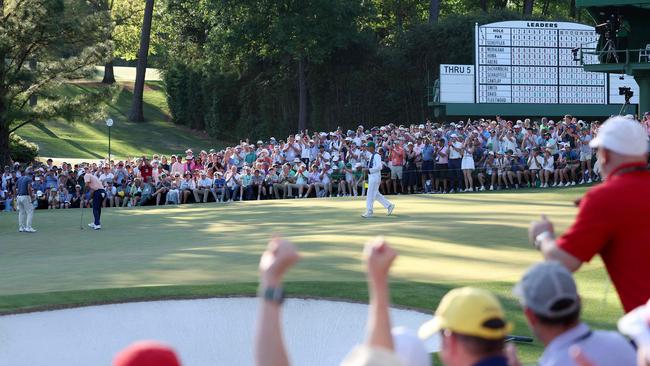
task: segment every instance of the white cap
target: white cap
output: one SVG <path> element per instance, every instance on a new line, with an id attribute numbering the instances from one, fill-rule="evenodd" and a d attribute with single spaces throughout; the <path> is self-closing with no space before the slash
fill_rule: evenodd
<path id="1" fill-rule="evenodd" d="M 638 121 L 620 116 L 616 116 L 609 119 L 599 128 L 597 136 L 590 142 L 589 146 L 593 148 L 605 148 L 621 155 L 634 156 L 641 156 L 648 152 L 648 139 L 647 132 Z"/>
<path id="2" fill-rule="evenodd" d="M 404 327 L 396 327 L 391 330 L 394 343 L 395 354 L 400 360 L 404 366 L 431 366 L 431 357 L 427 350 L 423 341 L 419 339 L 415 332 Z"/>
<path id="3" fill-rule="evenodd" d="M 650 301 L 645 305 L 643 305 L 635 309 L 624 316 L 618 321 L 618 328 L 620 332 L 632 338 L 640 348 L 645 347 L 650 347 Z M 650 355 L 646 355 L 646 357 L 650 357 Z"/>

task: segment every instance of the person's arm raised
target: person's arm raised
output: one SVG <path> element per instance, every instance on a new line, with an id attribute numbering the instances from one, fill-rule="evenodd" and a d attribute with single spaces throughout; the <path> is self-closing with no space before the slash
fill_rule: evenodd
<path id="1" fill-rule="evenodd" d="M 389 308 L 390 298 L 388 284 L 388 279 L 390 267 L 397 256 L 397 252 L 387 244 L 383 237 L 379 237 L 367 243 L 364 249 L 364 258 L 366 262 L 370 302 L 368 324 L 368 332 L 367 345 L 373 347 L 380 347 L 391 351 L 394 349 L 389 312 Z"/>
<path id="2" fill-rule="evenodd" d="M 270 299 L 266 296 L 267 292 L 281 292 L 280 286 L 284 275 L 300 258 L 295 246 L 290 242 L 279 237 L 273 237 L 269 243 L 261 258 L 259 266 L 260 276 L 260 291 L 262 296 L 256 331 L 255 340 L 255 366 L 289 366 L 289 360 L 283 340 L 280 315 L 281 299 Z"/>
<path id="3" fill-rule="evenodd" d="M 534 247 L 540 251 L 546 260 L 553 260 L 558 261 L 563 264 L 566 268 L 573 272 L 579 269 L 582 264 L 582 261 L 559 247 L 556 242 L 553 224 L 552 225 L 551 221 L 543 214 L 540 221 L 532 222 L 529 228 L 529 240 Z"/>

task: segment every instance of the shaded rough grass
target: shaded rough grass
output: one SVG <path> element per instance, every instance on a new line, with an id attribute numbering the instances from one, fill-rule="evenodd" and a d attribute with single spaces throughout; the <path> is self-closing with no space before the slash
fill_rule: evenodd
<path id="1" fill-rule="evenodd" d="M 156 153 L 163 154 L 183 153 L 187 148 L 198 149 L 223 148 L 227 143 L 211 139 L 205 133 L 190 130 L 182 126 L 174 125 L 171 120 L 162 81 L 148 81 L 144 97 L 144 114 L 147 121 L 143 123 L 127 122 L 132 100 L 132 83 L 127 83 L 122 86 L 114 102 L 109 106 L 108 113 L 115 123 L 111 130 L 111 153 L 113 157 L 122 158 Z M 40 150 L 39 154 L 46 157 L 102 159 L 108 155 L 108 129 L 103 121 L 85 122 L 74 122 L 55 120 L 26 126 L 17 131 L 20 136 L 39 145 Z M 60 92 L 65 95 L 74 95 L 106 86 L 97 83 L 79 83 L 63 85 Z"/>
<path id="2" fill-rule="evenodd" d="M 194 205 L 178 207 L 123 209 L 105 209 L 103 217 L 103 231 L 79 231 L 80 210 L 36 212 L 35 223 L 38 233 L 29 236 L 15 232 L 15 214 L 0 213 L 0 278 L 0 313 L 104 303 L 171 298 L 197 298 L 219 296 L 251 296 L 255 294 L 259 256 L 272 233 L 282 233 L 297 243 L 304 259 L 286 276 L 289 296 L 334 298 L 365 302 L 368 297 L 360 255 L 363 242 L 375 235 L 384 235 L 400 254 L 392 271 L 392 299 L 394 304 L 432 312 L 443 295 L 451 288 L 468 285 L 490 289 L 499 296 L 516 327 L 515 334 L 530 335 L 517 301 L 510 291 L 526 267 L 542 258 L 526 242 L 527 223 L 544 212 L 555 221 L 558 231 L 563 231 L 577 213 L 571 202 L 585 191 L 582 187 L 573 189 L 480 194 L 399 196 L 390 198 L 398 205 L 393 217 L 381 217 L 364 221 L 360 216 L 364 203 L 358 199 L 293 200 Z M 584 319 L 597 328 L 614 328 L 616 319 L 623 313 L 614 291 L 605 287 L 609 282 L 601 262 L 597 260 L 578 271 L 576 277 L 584 305 Z M 542 352 L 539 344 L 520 346 L 524 360 L 531 363 Z M 89 209 L 85 214 L 87 222 L 91 214 Z"/>

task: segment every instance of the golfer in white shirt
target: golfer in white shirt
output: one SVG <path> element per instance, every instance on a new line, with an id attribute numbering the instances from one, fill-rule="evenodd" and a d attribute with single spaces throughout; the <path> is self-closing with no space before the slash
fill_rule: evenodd
<path id="1" fill-rule="evenodd" d="M 367 153 L 369 157 L 368 165 L 366 170 L 368 174 L 368 187 L 366 203 L 366 212 L 361 216 L 365 218 L 369 218 L 373 216 L 373 205 L 375 200 L 379 201 L 387 210 L 387 215 L 390 216 L 396 206 L 386 199 L 379 191 L 379 187 L 381 180 L 382 161 L 380 156 L 375 151 L 375 142 L 367 142 Z"/>

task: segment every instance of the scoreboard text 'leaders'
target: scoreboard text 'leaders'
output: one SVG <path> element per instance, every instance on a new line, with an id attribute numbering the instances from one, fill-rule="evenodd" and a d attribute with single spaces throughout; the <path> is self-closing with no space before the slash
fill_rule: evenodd
<path id="1" fill-rule="evenodd" d="M 494 103 L 607 104 L 607 85 L 606 74 L 585 72 L 579 61 L 574 61 L 571 49 L 578 47 L 595 48 L 599 36 L 591 26 L 576 23 L 560 22 L 507 21 L 476 26 L 475 72 L 476 74 L 475 95 L 477 103 Z"/>

